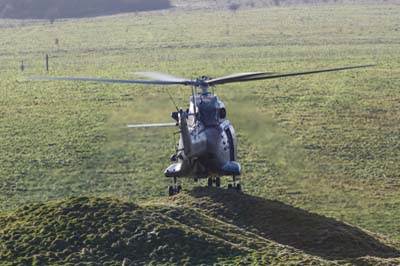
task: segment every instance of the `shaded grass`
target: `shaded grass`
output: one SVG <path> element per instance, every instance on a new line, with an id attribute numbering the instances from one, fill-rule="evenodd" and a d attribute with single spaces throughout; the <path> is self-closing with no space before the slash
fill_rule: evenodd
<path id="1" fill-rule="evenodd" d="M 383 244 L 369 235 L 368 233 L 359 229 L 335 220 L 310 213 L 287 205 L 277 201 L 271 201 L 256 197 L 244 195 L 239 195 L 234 191 L 225 191 L 218 189 L 213 190 L 206 188 L 197 188 L 187 193 L 196 200 L 194 201 L 185 194 L 177 196 L 173 201 L 188 207 L 199 208 L 203 210 L 213 217 L 218 217 L 223 220 L 227 221 L 279 243 L 291 246 L 304 251 L 308 254 L 312 254 L 329 260 L 371 256 L 371 257 L 394 258 L 398 256 L 398 251 L 394 248 Z"/>

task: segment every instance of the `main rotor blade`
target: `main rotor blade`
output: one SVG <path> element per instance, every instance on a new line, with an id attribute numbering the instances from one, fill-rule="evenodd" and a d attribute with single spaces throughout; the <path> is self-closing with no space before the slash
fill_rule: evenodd
<path id="1" fill-rule="evenodd" d="M 143 124 L 131 125 L 127 125 L 128 128 L 144 128 L 161 127 L 170 127 L 177 126 L 177 123 L 157 123 L 153 124 Z"/>
<path id="2" fill-rule="evenodd" d="M 222 84 L 226 83 L 243 82 L 259 80 L 272 79 L 278 78 L 295 76 L 304 75 L 314 74 L 318 73 L 329 72 L 346 70 L 358 68 L 372 67 L 377 65 L 375 64 L 368 64 L 370 65 L 366 65 L 352 66 L 344 67 L 328 69 L 315 70 L 303 72 L 285 73 L 281 74 L 262 76 L 264 75 L 258 75 L 251 77 L 243 77 L 238 79 L 230 80 L 225 80 L 215 83 L 211 83 L 210 85 Z"/>
<path id="3" fill-rule="evenodd" d="M 234 82 L 237 80 L 244 79 L 252 77 L 268 75 L 271 75 L 275 73 L 273 72 L 249 72 L 247 73 L 239 73 L 226 76 L 213 79 L 206 81 L 208 84 L 213 85 L 222 84 L 230 82 Z"/>
<path id="4" fill-rule="evenodd" d="M 32 76 L 34 77 L 29 77 L 33 80 L 50 80 L 71 81 L 79 81 L 90 82 L 111 83 L 118 83 L 135 84 L 139 84 L 158 85 L 191 85 L 191 84 L 185 81 L 158 81 L 136 80 L 124 80 L 112 79 L 90 78 L 86 78 L 64 77 L 38 77 Z"/>
<path id="5" fill-rule="evenodd" d="M 134 72 L 133 74 L 144 77 L 152 79 L 159 81 L 179 82 L 191 82 L 191 80 L 183 78 L 177 77 L 167 74 L 159 72 Z"/>

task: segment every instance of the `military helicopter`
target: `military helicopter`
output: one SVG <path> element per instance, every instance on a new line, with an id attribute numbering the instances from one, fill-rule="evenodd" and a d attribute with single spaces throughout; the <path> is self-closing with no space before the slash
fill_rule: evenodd
<path id="1" fill-rule="evenodd" d="M 178 178 L 187 177 L 195 180 L 207 178 L 209 186 L 221 187 L 221 176 L 232 176 L 232 183 L 228 185 L 228 189 L 234 189 L 241 191 L 242 187 L 238 178 L 241 174 L 241 167 L 237 160 L 237 140 L 234 128 L 227 118 L 227 113 L 224 103 L 209 89 L 219 85 L 231 83 L 271 79 L 328 72 L 375 66 L 371 64 L 369 65 L 349 66 L 337 68 L 324 69 L 301 72 L 279 74 L 270 72 L 258 72 L 240 73 L 217 78 L 211 78 L 203 76 L 197 79 L 191 79 L 181 78 L 158 72 L 135 72 L 136 75 L 151 79 L 152 80 L 125 80 L 90 78 L 62 77 L 31 77 L 36 80 L 54 80 L 77 81 L 155 85 L 178 85 L 191 86 L 192 92 L 188 109 L 177 108 L 170 116 L 176 121 L 171 123 L 128 125 L 128 128 L 179 127 L 180 138 L 176 151 L 171 157 L 172 164 L 164 171 L 165 177 L 173 177 L 173 185 L 168 186 L 168 194 L 171 196 L 180 192 L 183 187 L 177 182 Z"/>

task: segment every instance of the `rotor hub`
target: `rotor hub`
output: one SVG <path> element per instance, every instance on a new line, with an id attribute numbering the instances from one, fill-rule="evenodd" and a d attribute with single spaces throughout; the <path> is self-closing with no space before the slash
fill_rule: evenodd
<path id="1" fill-rule="evenodd" d="M 202 95 L 209 95 L 208 88 L 210 85 L 207 81 L 212 79 L 206 76 L 203 76 L 197 79 L 196 80 L 194 84 L 195 87 L 200 87 L 202 91 L 201 92 Z"/>

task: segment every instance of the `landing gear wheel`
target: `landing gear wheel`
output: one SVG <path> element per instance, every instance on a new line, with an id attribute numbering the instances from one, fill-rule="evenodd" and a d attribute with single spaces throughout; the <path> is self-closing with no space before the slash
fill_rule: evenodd
<path id="1" fill-rule="evenodd" d="M 215 184 L 216 182 L 216 187 L 220 187 L 221 185 L 221 181 L 220 177 L 216 177 Z"/>
<path id="2" fill-rule="evenodd" d="M 238 191 L 238 192 L 242 192 L 242 187 L 240 183 L 240 181 L 239 179 L 238 181 L 236 176 L 232 176 L 232 184 L 230 184 L 228 185 L 228 189 L 234 189 Z"/>
<path id="3" fill-rule="evenodd" d="M 168 195 L 171 196 L 172 196 L 181 192 L 182 188 L 182 185 L 181 184 L 177 185 L 177 177 L 174 177 L 173 180 L 173 185 L 168 186 Z"/>
<path id="4" fill-rule="evenodd" d="M 208 187 L 211 187 L 213 182 L 212 178 L 210 176 L 208 179 Z"/>
<path id="5" fill-rule="evenodd" d="M 174 192 L 174 187 L 172 186 L 168 186 L 168 194 L 169 196 L 173 196 L 175 191 Z"/>

